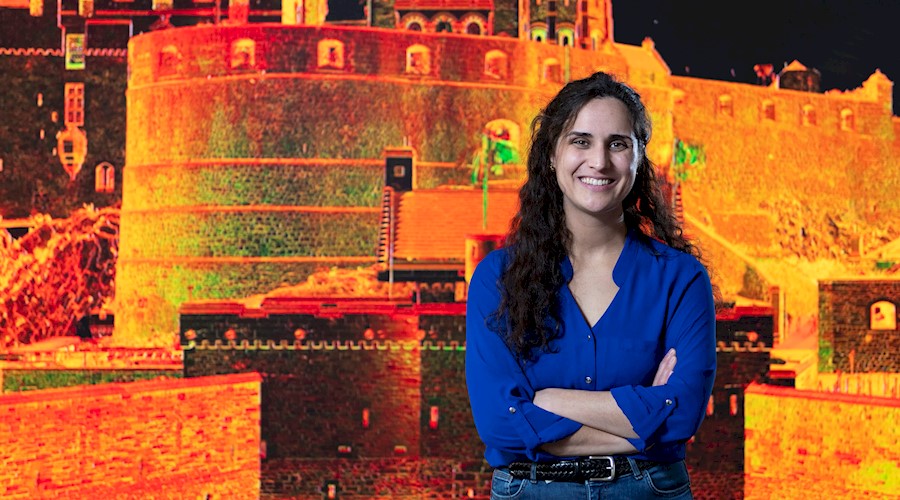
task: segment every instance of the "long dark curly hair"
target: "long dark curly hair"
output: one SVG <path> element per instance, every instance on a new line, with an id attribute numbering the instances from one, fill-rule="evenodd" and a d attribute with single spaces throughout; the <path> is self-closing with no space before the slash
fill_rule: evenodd
<path id="1" fill-rule="evenodd" d="M 527 162 L 527 179 L 519 193 L 520 209 L 512 220 L 506 243 L 510 250 L 510 260 L 501 277 L 503 292 L 499 307 L 492 317 L 491 328 L 503 337 L 510 349 L 522 359 L 533 359 L 539 350 L 547 351 L 552 340 L 557 337 L 560 320 L 557 295 L 564 282 L 560 264 L 568 253 L 572 237 L 567 227 L 563 207 L 563 195 L 550 164 L 559 137 L 571 127 L 579 111 L 592 99 L 612 97 L 624 102 L 631 116 L 640 157 L 634 186 L 623 202 L 625 224 L 629 230 L 635 230 L 640 237 L 657 239 L 672 247 L 700 258 L 700 250 L 684 237 L 680 224 L 661 193 L 656 168 L 646 156 L 646 148 L 651 136 L 650 118 L 637 92 L 608 74 L 599 72 L 586 78 L 568 83 L 535 118 L 531 127 L 532 137 Z"/>

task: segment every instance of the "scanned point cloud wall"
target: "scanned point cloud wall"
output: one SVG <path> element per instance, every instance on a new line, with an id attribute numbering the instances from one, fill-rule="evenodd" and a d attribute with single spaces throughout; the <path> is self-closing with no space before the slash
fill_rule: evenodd
<path id="1" fill-rule="evenodd" d="M 159 31 L 132 38 L 129 51 L 128 130 L 123 188 L 122 229 L 117 275 L 116 342 L 133 345 L 166 343 L 177 328 L 177 307 L 188 299 L 241 297 L 274 289 L 289 276 L 303 277 L 320 265 L 355 266 L 374 263 L 383 181 L 383 150 L 408 143 L 417 153 L 417 188 L 464 183 L 470 173 L 459 165 L 461 152 L 471 152 L 485 125 L 500 118 L 519 125 L 522 151 L 531 118 L 567 76 L 561 61 L 572 58 L 572 67 L 605 69 L 624 76 L 629 71 L 623 57 L 505 39 L 327 27 L 211 26 Z M 666 166 L 672 134 L 664 113 L 672 89 L 657 91 L 657 141 L 651 154 Z M 336 43 L 344 51 L 345 66 L 335 69 L 323 64 L 318 55 L 322 43 Z M 252 65 L 234 65 L 227 55 L 248 44 L 253 49 Z M 484 74 L 487 54 L 502 58 L 501 78 Z M 414 54 L 424 54 L 428 69 L 411 69 L 408 64 Z"/>
<path id="2" fill-rule="evenodd" d="M 0 430 L 5 437 L 5 465 L 0 473 L 0 494 L 7 499 L 62 498 L 215 498 L 258 499 L 260 492 L 259 471 L 261 378 L 256 372 L 187 379 L 170 379 L 25 392 L 0 396 Z"/>

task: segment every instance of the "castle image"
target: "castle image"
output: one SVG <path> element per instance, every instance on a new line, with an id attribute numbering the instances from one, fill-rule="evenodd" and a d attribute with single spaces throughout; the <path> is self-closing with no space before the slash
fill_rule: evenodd
<path id="1" fill-rule="evenodd" d="M 236 496 L 242 489 L 274 498 L 441 498 L 485 495 L 489 477 L 467 408 L 462 370 L 466 260 L 496 241 L 514 211 L 521 170 L 515 160 L 491 158 L 505 173 L 473 181 L 473 163 L 485 140 L 503 136 L 514 158 L 526 150 L 531 117 L 564 83 L 603 69 L 634 85 L 647 103 L 655 127 L 649 155 L 664 176 L 689 233 L 698 239 L 729 302 L 719 319 L 719 375 L 704 426 L 689 446 L 698 497 L 898 497 L 896 435 L 898 355 L 896 253 L 888 243 L 897 237 L 900 121 L 892 114 L 892 82 L 878 70 L 855 91 L 818 93 L 817 72 L 795 61 L 768 87 L 673 76 L 651 39 L 636 47 L 614 42 L 611 5 L 608 1 L 522 2 L 514 10 L 498 1 L 395 1 L 373 6 L 367 15 L 391 9 L 391 28 L 324 23 L 323 2 L 297 2 L 294 9 L 264 13 L 238 4 L 228 7 L 228 22 L 158 29 L 130 38 L 127 51 L 127 106 L 119 252 L 117 262 L 114 344 L 123 348 L 159 350 L 177 342 L 184 356 L 182 383 L 213 384 L 221 399 L 259 423 L 258 434 L 235 431 L 228 407 L 207 408 L 189 388 L 147 386 L 148 396 L 180 423 L 161 435 L 225 430 L 206 444 L 215 473 L 185 458 L 181 470 L 218 480 L 220 487 L 192 491 Z M 281 295 L 269 292 L 302 281 L 321 268 L 372 268 L 382 281 L 409 283 L 411 293 L 378 298 Z M 147 464 L 163 463 L 150 452 L 138 461 L 122 454 L 133 490 L 98 477 L 88 486 L 58 481 L 65 473 L 45 471 L 11 494 L 42 496 L 50 485 L 70 492 L 127 491 L 138 493 L 165 487 Z M 826 279 L 808 279 L 819 259 L 851 263 Z M 181 458 L 203 452 L 180 437 L 166 452 Z M 38 416 L 39 404 L 22 395 L 16 402 Z M 812 331 L 816 339 L 793 350 L 793 340 Z M 789 358 L 783 370 L 772 369 L 778 356 Z M 154 432 L 147 424 L 133 423 L 137 433 Z M 199 414 L 210 416 L 193 428 L 188 424 Z M 684 152 L 703 158 L 698 164 L 684 160 Z M 821 435 L 820 428 L 856 429 Z"/>

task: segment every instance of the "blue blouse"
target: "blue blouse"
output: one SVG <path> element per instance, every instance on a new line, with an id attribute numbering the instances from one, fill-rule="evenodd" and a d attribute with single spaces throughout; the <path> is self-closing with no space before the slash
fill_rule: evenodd
<path id="1" fill-rule="evenodd" d="M 499 335 L 487 328 L 487 319 L 497 308 L 501 298 L 499 278 L 509 259 L 508 249 L 494 250 L 479 263 L 471 279 L 467 303 L 466 380 L 476 428 L 486 446 L 485 459 L 495 468 L 520 460 L 543 461 L 560 459 L 537 448 L 575 433 L 582 424 L 539 408 L 532 403 L 535 392 L 545 388 L 609 391 L 639 437 L 627 440 L 639 451 L 633 458 L 670 462 L 685 458 L 685 443 L 699 429 L 712 388 L 716 370 L 715 315 L 713 296 L 707 270 L 693 256 L 629 232 L 622 252 L 613 270 L 613 280 L 620 288 L 605 313 L 592 328 L 588 325 L 567 285 L 559 290 L 561 334 L 553 343 L 553 352 L 542 352 L 534 362 L 519 363 Z M 651 387 L 659 363 L 669 348 L 676 348 L 677 363 L 667 385 Z M 574 274 L 568 258 L 560 265 L 567 284 Z"/>

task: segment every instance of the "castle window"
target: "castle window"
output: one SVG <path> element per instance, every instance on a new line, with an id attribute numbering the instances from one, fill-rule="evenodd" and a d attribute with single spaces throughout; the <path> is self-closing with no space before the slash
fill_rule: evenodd
<path id="1" fill-rule="evenodd" d="M 65 101 L 64 115 L 66 125 L 71 124 L 77 126 L 84 126 L 84 83 L 65 83 L 64 87 Z"/>
<path id="2" fill-rule="evenodd" d="M 804 126 L 815 126 L 817 123 L 817 119 L 815 109 L 811 104 L 807 104 L 802 107 L 801 114 L 801 121 Z"/>
<path id="3" fill-rule="evenodd" d="M 840 126 L 841 130 L 846 131 L 851 131 L 855 130 L 855 120 L 853 111 L 846 108 L 841 110 L 840 117 Z"/>
<path id="4" fill-rule="evenodd" d="M 163 47 L 159 54 L 157 76 L 162 77 L 173 76 L 177 74 L 180 66 L 181 56 L 177 48 L 173 45 L 169 45 L 164 47 Z"/>
<path id="5" fill-rule="evenodd" d="M 561 66 L 558 60 L 554 58 L 549 58 L 544 61 L 542 67 L 542 83 L 562 83 L 562 75 Z"/>
<path id="6" fill-rule="evenodd" d="M 469 14 L 461 17 L 460 23 L 464 28 L 464 33 L 471 35 L 480 35 L 488 33 L 486 21 L 482 16 L 475 14 Z"/>
<path id="7" fill-rule="evenodd" d="M 714 413 L 715 408 L 714 403 L 714 395 L 710 395 L 707 406 L 706 411 L 706 415 L 711 417 Z"/>
<path id="8" fill-rule="evenodd" d="M 424 45 L 417 44 L 409 47 L 406 52 L 406 70 L 407 74 L 416 75 L 429 75 L 431 72 L 431 57 L 430 50 Z"/>
<path id="9" fill-rule="evenodd" d="M 770 100 L 765 100 L 762 105 L 762 115 L 763 119 L 775 121 L 775 107 L 774 103 Z"/>
<path id="10" fill-rule="evenodd" d="M 318 68 L 323 69 L 343 69 L 345 66 L 345 49 L 344 45 L 341 41 L 333 39 L 323 39 L 318 44 Z"/>
<path id="11" fill-rule="evenodd" d="M 397 27 L 411 31 L 422 32 L 428 24 L 428 19 L 420 13 L 411 13 L 403 16 L 399 21 Z"/>
<path id="12" fill-rule="evenodd" d="M 739 402 L 737 393 L 732 393 L 729 397 L 729 411 L 730 415 L 734 416 L 738 415 L 739 411 Z"/>
<path id="13" fill-rule="evenodd" d="M 875 330 L 897 330 L 896 305 L 888 301 L 879 301 L 874 303 L 870 307 L 870 329 Z"/>
<path id="14" fill-rule="evenodd" d="M 542 42 L 546 39 L 547 35 L 546 29 L 542 27 L 536 26 L 532 26 L 530 31 L 530 35 L 531 39 L 537 42 Z"/>
<path id="15" fill-rule="evenodd" d="M 443 32 L 452 33 L 454 32 L 454 24 L 456 20 L 453 16 L 446 14 L 440 14 L 433 19 L 435 26 L 435 32 L 439 33 Z"/>
<path id="16" fill-rule="evenodd" d="M 485 60 L 484 75 L 491 78 L 505 80 L 508 76 L 509 63 L 507 54 L 505 52 L 498 50 L 490 50 L 485 56 Z"/>
<path id="17" fill-rule="evenodd" d="M 231 52 L 230 67 L 233 69 L 251 69 L 256 67 L 255 51 L 255 41 L 247 38 L 243 38 L 234 41 L 231 46 Z"/>
<path id="18" fill-rule="evenodd" d="M 718 114 L 724 116 L 733 117 L 733 98 L 729 95 L 721 95 L 718 99 L 718 105 L 717 110 Z"/>
<path id="19" fill-rule="evenodd" d="M 557 41 L 559 45 L 564 46 L 574 46 L 574 31 L 570 28 L 561 28 L 558 32 L 557 37 Z"/>

